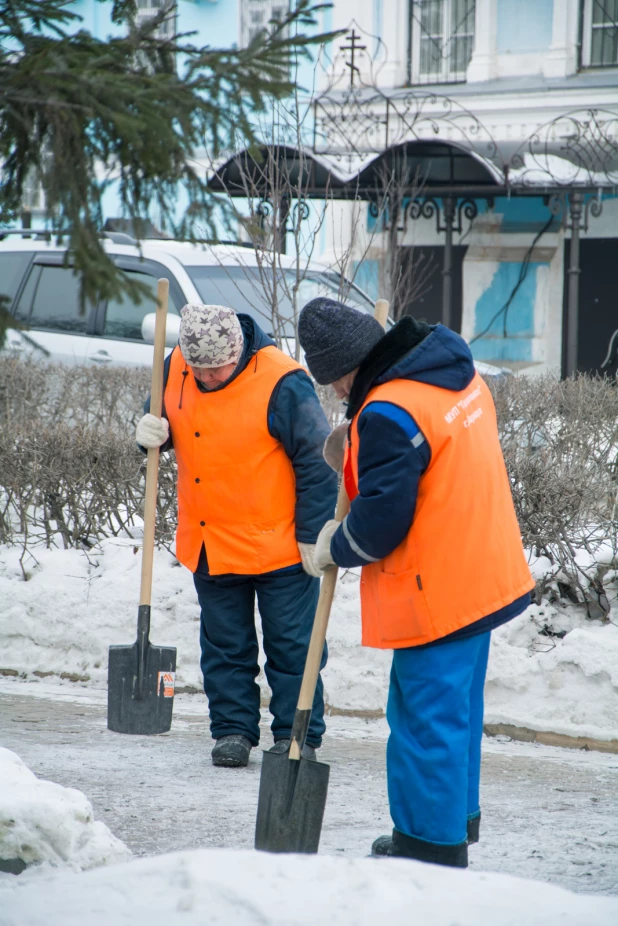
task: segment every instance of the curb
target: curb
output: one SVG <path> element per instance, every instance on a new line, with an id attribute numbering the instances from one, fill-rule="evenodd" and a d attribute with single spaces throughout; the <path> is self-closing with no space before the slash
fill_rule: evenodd
<path id="1" fill-rule="evenodd" d="M 544 745 L 583 750 L 591 750 L 609 753 L 618 754 L 618 740 L 600 740 L 588 737 L 577 737 L 545 731 L 536 731 L 529 728 L 506 724 L 484 724 L 484 731 L 486 735 L 491 736 L 505 735 L 514 740 L 525 742 L 535 742 Z"/>
<path id="2" fill-rule="evenodd" d="M 546 731 L 537 731 L 530 728 L 501 723 L 484 725 L 484 733 L 488 736 L 493 737 L 501 735 L 510 737 L 513 741 L 534 742 L 544 745 L 588 751 L 596 751 L 614 754 L 618 754 L 618 740 L 601 740 L 588 737 L 578 737 Z M 326 716 L 337 716 L 370 719 L 381 719 L 385 717 L 384 711 L 380 709 L 370 710 L 358 710 L 337 708 L 327 704 L 325 710 Z"/>

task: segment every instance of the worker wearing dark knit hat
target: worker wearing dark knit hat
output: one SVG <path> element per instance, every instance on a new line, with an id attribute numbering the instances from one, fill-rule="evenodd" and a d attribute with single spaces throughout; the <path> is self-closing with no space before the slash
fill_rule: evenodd
<path id="1" fill-rule="evenodd" d="M 329 520 L 318 536 L 315 559 L 319 568 L 362 566 L 361 599 L 363 645 L 394 650 L 387 714 L 391 732 L 387 749 L 388 792 L 394 832 L 375 841 L 371 854 L 406 857 L 457 867 L 468 866 L 468 844 L 478 840 L 480 817 L 479 787 L 484 685 L 491 630 L 525 610 L 534 583 L 527 567 L 498 436 L 495 411 L 489 389 L 476 371 L 467 343 L 443 325 L 431 326 L 407 316 L 385 334 L 373 318 L 332 300 L 315 299 L 301 310 L 298 333 L 310 371 L 320 384 L 332 383 L 338 396 L 347 401 L 344 455 L 341 425 L 325 443 L 326 462 L 343 473 L 352 506 L 342 524 Z"/>
<path id="2" fill-rule="evenodd" d="M 314 379 L 321 385 L 331 384 L 359 366 L 362 360 L 384 335 L 384 329 L 375 318 L 329 298 L 316 298 L 306 305 L 299 317 L 299 338 L 305 352 L 306 362 Z"/>

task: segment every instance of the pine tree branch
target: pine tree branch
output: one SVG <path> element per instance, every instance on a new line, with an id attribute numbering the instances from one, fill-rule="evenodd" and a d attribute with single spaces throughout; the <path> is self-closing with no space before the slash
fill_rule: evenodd
<path id="1" fill-rule="evenodd" d="M 53 230 L 68 235 L 67 257 L 81 277 L 83 302 L 136 291 L 106 255 L 100 237 L 103 193 L 114 185 L 125 215 L 137 225 L 155 209 L 172 229 L 191 239 L 197 227 L 213 229 L 214 199 L 192 162 L 196 152 L 206 148 L 212 156 L 242 139 L 244 144 L 255 144 L 255 116 L 293 91 L 292 66 L 311 56 L 312 48 L 340 33 L 309 34 L 325 4 L 300 0 L 286 18 L 257 35 L 246 49 L 216 49 L 192 45 L 193 33 L 177 34 L 163 40 L 156 33 L 170 12 L 167 7 L 138 24 L 135 0 L 115 0 L 111 16 L 127 31 L 103 42 L 84 30 L 71 32 L 79 20 L 66 0 L 0 0 L 0 223 L 13 221 L 20 213 L 25 186 L 34 177 L 41 181 Z M 179 219 L 176 214 L 179 197 L 185 197 L 190 205 Z"/>

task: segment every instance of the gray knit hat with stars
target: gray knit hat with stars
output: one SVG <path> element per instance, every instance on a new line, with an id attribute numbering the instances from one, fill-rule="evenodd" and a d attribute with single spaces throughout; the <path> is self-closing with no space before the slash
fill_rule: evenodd
<path id="1" fill-rule="evenodd" d="M 218 304 L 186 304 L 181 310 L 181 318 L 179 336 L 179 344 L 183 357 L 188 364 L 200 368 L 212 368 L 221 367 L 231 363 L 238 364 L 243 353 L 244 339 L 240 322 L 235 312 L 230 308 Z"/>
<path id="2" fill-rule="evenodd" d="M 314 379 L 321 385 L 331 384 L 356 368 L 386 332 L 373 316 L 329 298 L 319 297 L 310 301 L 300 312 L 298 327 L 299 339 L 305 354 L 306 363 Z"/>

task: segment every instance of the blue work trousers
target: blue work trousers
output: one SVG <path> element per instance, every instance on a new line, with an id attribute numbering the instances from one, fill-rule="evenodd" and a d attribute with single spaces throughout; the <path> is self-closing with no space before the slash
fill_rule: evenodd
<path id="1" fill-rule="evenodd" d="M 259 672 L 258 657 L 259 652 L 254 613 L 256 595 L 262 624 L 264 649 L 266 655 L 265 674 L 272 693 L 270 707 L 273 718 L 271 729 L 275 740 L 290 738 L 319 592 L 319 579 L 307 575 L 300 565 L 282 571 L 252 576 L 242 575 L 208 576 L 195 572 L 194 580 L 201 611 L 201 666 L 210 713 L 210 727 L 213 738 L 242 733 L 257 747 L 260 735 L 260 689 L 256 681 Z M 324 718 L 323 683 L 320 676 L 317 684 L 307 742 L 314 747 L 320 746 L 325 727 Z M 326 664 L 327 650 L 325 645 L 321 668 Z"/>
<path id="2" fill-rule="evenodd" d="M 391 730 L 387 748 L 387 774 L 390 809 L 395 828 L 401 833 L 432 843 L 454 846 L 466 840 L 468 821 L 480 813 L 479 793 L 481 742 L 483 726 L 483 694 L 491 633 L 487 633 L 432 646 L 394 650 L 387 710 L 387 719 Z"/>

